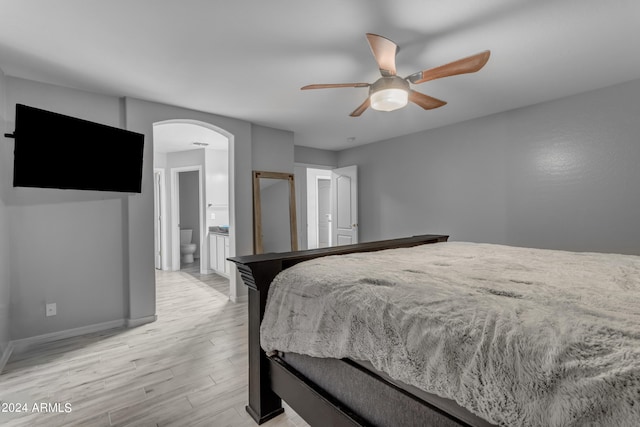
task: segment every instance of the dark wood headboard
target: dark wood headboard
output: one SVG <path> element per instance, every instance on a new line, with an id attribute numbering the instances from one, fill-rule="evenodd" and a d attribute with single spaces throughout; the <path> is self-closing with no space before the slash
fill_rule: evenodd
<path id="1" fill-rule="evenodd" d="M 278 415 L 283 412 L 280 398 L 271 389 L 268 358 L 260 346 L 260 325 L 263 318 L 269 288 L 271 283 L 278 273 L 298 263 L 316 258 L 332 255 L 341 255 L 359 252 L 369 252 L 387 249 L 402 248 L 447 241 L 448 235 L 421 235 L 412 237 L 347 245 L 327 248 L 281 253 L 271 253 L 232 257 L 227 259 L 235 263 L 245 284 L 249 289 L 249 402 L 246 409 L 255 421 L 260 424 Z"/>

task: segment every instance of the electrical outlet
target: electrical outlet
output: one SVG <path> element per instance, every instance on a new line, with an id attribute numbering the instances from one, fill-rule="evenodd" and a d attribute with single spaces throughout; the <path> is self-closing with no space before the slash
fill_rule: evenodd
<path id="1" fill-rule="evenodd" d="M 47 303 L 46 306 L 46 315 L 47 317 L 54 316 L 57 314 L 57 304 L 55 303 Z"/>

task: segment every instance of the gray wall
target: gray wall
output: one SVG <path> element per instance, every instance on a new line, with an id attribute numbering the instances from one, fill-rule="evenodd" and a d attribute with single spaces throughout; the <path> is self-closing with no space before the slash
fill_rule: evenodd
<path id="1" fill-rule="evenodd" d="M 119 193 L 29 188 L 13 188 L 4 176 L 2 185 L 8 186 L 11 301 L 11 339 L 18 339 L 105 322 L 127 318 L 129 313 L 127 265 L 128 196 Z M 7 77 L 7 96 L 6 101 L 8 128 L 13 129 L 15 125 L 15 103 L 22 103 L 117 127 L 122 127 L 121 102 L 118 98 L 69 89 L 11 77 Z M 45 317 L 46 302 L 56 302 L 57 316 Z M 64 135 L 51 135 L 51 144 L 64 143 Z M 6 144 L 13 150 L 13 139 Z M 13 155 L 9 155 L 11 171 Z"/>
<path id="2" fill-rule="evenodd" d="M 336 151 L 319 149 L 301 146 L 295 146 L 294 157 L 295 162 L 300 164 L 319 165 L 335 167 L 338 163 L 338 152 Z"/>
<path id="3" fill-rule="evenodd" d="M 640 254 L 640 193 L 637 189 L 640 182 L 640 80 L 441 128 L 339 152 L 339 165 L 359 165 L 359 221 L 362 241 L 424 233 L 449 233 L 452 239 L 571 250 L 613 252 Z"/>
<path id="4" fill-rule="evenodd" d="M 9 238 L 7 197 L 9 182 L 11 178 L 12 162 L 13 156 L 8 141 L 3 135 L 12 132 L 14 129 L 8 129 L 6 122 L 6 85 L 4 73 L 0 69 L 0 359 L 2 359 L 3 354 L 7 347 L 10 340 L 10 285 L 9 262 Z"/>
<path id="5" fill-rule="evenodd" d="M 294 168 L 294 137 L 292 132 L 256 125 L 252 125 L 252 135 L 253 139 L 252 154 L 252 165 L 254 170 L 277 172 L 292 173 Z"/>

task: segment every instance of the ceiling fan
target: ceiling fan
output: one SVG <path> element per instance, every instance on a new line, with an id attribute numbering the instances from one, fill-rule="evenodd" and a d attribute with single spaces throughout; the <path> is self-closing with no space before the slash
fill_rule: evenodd
<path id="1" fill-rule="evenodd" d="M 395 60 L 398 47 L 391 39 L 367 32 L 366 36 L 382 77 L 372 83 L 313 84 L 302 87 L 301 90 L 332 88 L 357 87 L 369 87 L 369 97 L 349 115 L 353 117 L 358 117 L 369 107 L 381 111 L 392 111 L 404 107 L 410 101 L 427 110 L 444 106 L 446 102 L 429 96 L 411 89 L 411 84 L 419 84 L 428 81 L 455 75 L 477 72 L 485 65 L 491 55 L 489 50 L 437 67 L 417 72 L 404 78 L 397 76 Z"/>

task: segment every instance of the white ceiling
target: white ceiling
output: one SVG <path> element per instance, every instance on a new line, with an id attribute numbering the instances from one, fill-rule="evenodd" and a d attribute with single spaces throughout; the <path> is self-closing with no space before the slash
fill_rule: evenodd
<path id="1" fill-rule="evenodd" d="M 109 0 L 0 0 L 0 68 L 8 75 L 115 95 L 135 97 L 224 115 L 294 132 L 296 145 L 338 149 L 394 137 L 640 78 L 640 0 L 362 0 L 313 2 L 302 0 Z M 347 115 L 367 97 L 367 88 L 357 88 L 299 91 L 300 86 L 315 83 L 372 82 L 380 76 L 364 35 L 369 31 L 393 39 L 400 47 L 397 59 L 398 74 L 404 76 L 489 49 L 493 52 L 487 65 L 478 73 L 451 77 L 415 86 L 417 90 L 449 102 L 440 109 L 425 111 L 414 105 L 389 113 L 368 110 L 358 119 Z"/>

